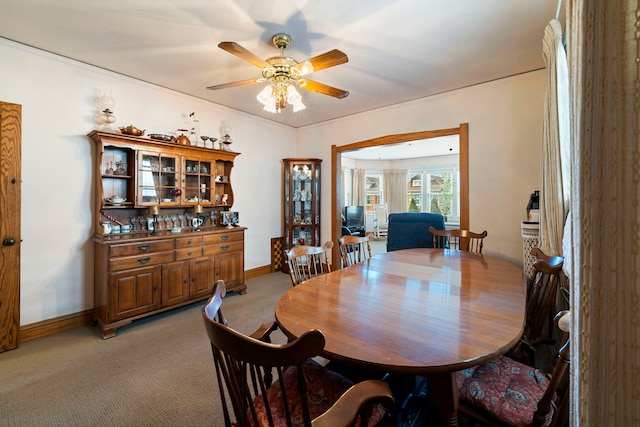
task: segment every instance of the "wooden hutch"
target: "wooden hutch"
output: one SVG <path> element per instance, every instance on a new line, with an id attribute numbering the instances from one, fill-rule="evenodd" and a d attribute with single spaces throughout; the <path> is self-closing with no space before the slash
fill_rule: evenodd
<path id="1" fill-rule="evenodd" d="M 137 319 L 210 297 L 215 281 L 224 279 L 228 291 L 246 292 L 244 281 L 244 227 L 221 224 L 233 217 L 229 213 L 234 201 L 231 178 L 234 159 L 240 153 L 179 144 L 172 142 L 106 132 L 93 131 L 88 135 L 96 144 L 94 173 L 95 177 L 95 226 L 93 239 L 95 247 L 94 315 L 104 339 L 115 336 L 115 330 Z M 116 225 L 120 226 L 120 232 L 111 232 Z"/>

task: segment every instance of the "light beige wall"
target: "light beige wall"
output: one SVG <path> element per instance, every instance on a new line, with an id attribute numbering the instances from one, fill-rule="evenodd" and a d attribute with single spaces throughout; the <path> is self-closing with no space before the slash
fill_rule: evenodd
<path id="1" fill-rule="evenodd" d="M 281 235 L 281 160 L 295 152 L 296 130 L 224 107 L 11 42 L 0 38 L 0 99 L 22 105 L 22 167 L 21 325 L 28 324 L 93 308 L 93 247 L 91 241 L 93 214 L 92 173 L 93 143 L 85 136 L 95 128 L 93 101 L 98 89 L 111 88 L 116 104 L 114 111 L 119 126 L 134 125 L 151 133 L 170 133 L 185 126 L 188 113 L 195 112 L 200 121 L 202 135 L 219 136 L 220 121 L 228 120 L 232 123 L 233 150 L 240 152 L 232 176 L 236 203 L 232 209 L 240 211 L 240 224 L 246 227 L 245 268 L 249 269 L 270 264 L 270 238 Z"/>
<path id="2" fill-rule="evenodd" d="M 330 238 L 330 214 L 332 191 L 330 191 L 331 145 L 343 145 L 385 135 L 455 127 L 462 123 L 469 123 L 470 189 L 470 228 L 476 230 L 487 230 L 489 235 L 485 245 L 486 253 L 499 255 L 522 264 L 522 243 L 519 224 L 525 219 L 525 209 L 530 192 L 539 188 L 543 97 L 544 93 L 544 72 L 538 71 L 450 92 L 299 129 L 297 154 L 302 157 L 317 157 L 325 159 L 322 196 L 323 240 Z"/>

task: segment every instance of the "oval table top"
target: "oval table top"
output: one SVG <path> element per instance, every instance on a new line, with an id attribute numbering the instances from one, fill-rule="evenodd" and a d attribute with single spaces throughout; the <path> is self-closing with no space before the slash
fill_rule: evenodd
<path id="1" fill-rule="evenodd" d="M 512 263 L 493 256 L 475 254 L 463 251 L 421 248 L 396 251 L 377 255 L 364 262 L 305 281 L 286 292 L 276 305 L 275 314 L 278 324 L 289 337 L 294 338 L 313 327 L 322 330 L 326 339 L 324 357 L 362 367 L 414 374 L 427 374 L 451 372 L 475 365 L 508 351 L 521 337 L 525 319 L 525 283 L 522 269 Z"/>

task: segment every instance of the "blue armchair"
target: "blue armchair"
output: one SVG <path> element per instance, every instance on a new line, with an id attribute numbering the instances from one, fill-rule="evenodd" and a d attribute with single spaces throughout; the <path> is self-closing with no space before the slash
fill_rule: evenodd
<path id="1" fill-rule="evenodd" d="M 388 222 L 387 251 L 392 251 L 413 248 L 433 248 L 433 236 L 429 229 L 431 226 L 438 230 L 445 230 L 444 219 L 443 214 L 407 212 L 409 213 L 389 213 Z"/>

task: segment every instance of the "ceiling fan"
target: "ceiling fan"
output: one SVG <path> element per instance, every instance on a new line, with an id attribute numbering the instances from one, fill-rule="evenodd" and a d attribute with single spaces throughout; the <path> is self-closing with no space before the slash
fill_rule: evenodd
<path id="1" fill-rule="evenodd" d="M 291 37 L 283 32 L 272 36 L 272 42 L 280 51 L 280 55 L 263 60 L 235 42 L 220 42 L 218 47 L 262 69 L 262 77 L 216 85 L 207 87 L 207 89 L 214 90 L 265 82 L 270 82 L 256 98 L 264 105 L 264 109 L 271 112 L 280 112 L 288 103 L 293 106 L 294 112 L 305 108 L 299 93 L 295 90 L 295 86 L 311 91 L 341 99 L 347 97 L 350 92 L 303 78 L 305 75 L 348 62 L 348 56 L 339 50 L 335 49 L 302 62 L 286 56 L 284 51 L 291 44 Z"/>

